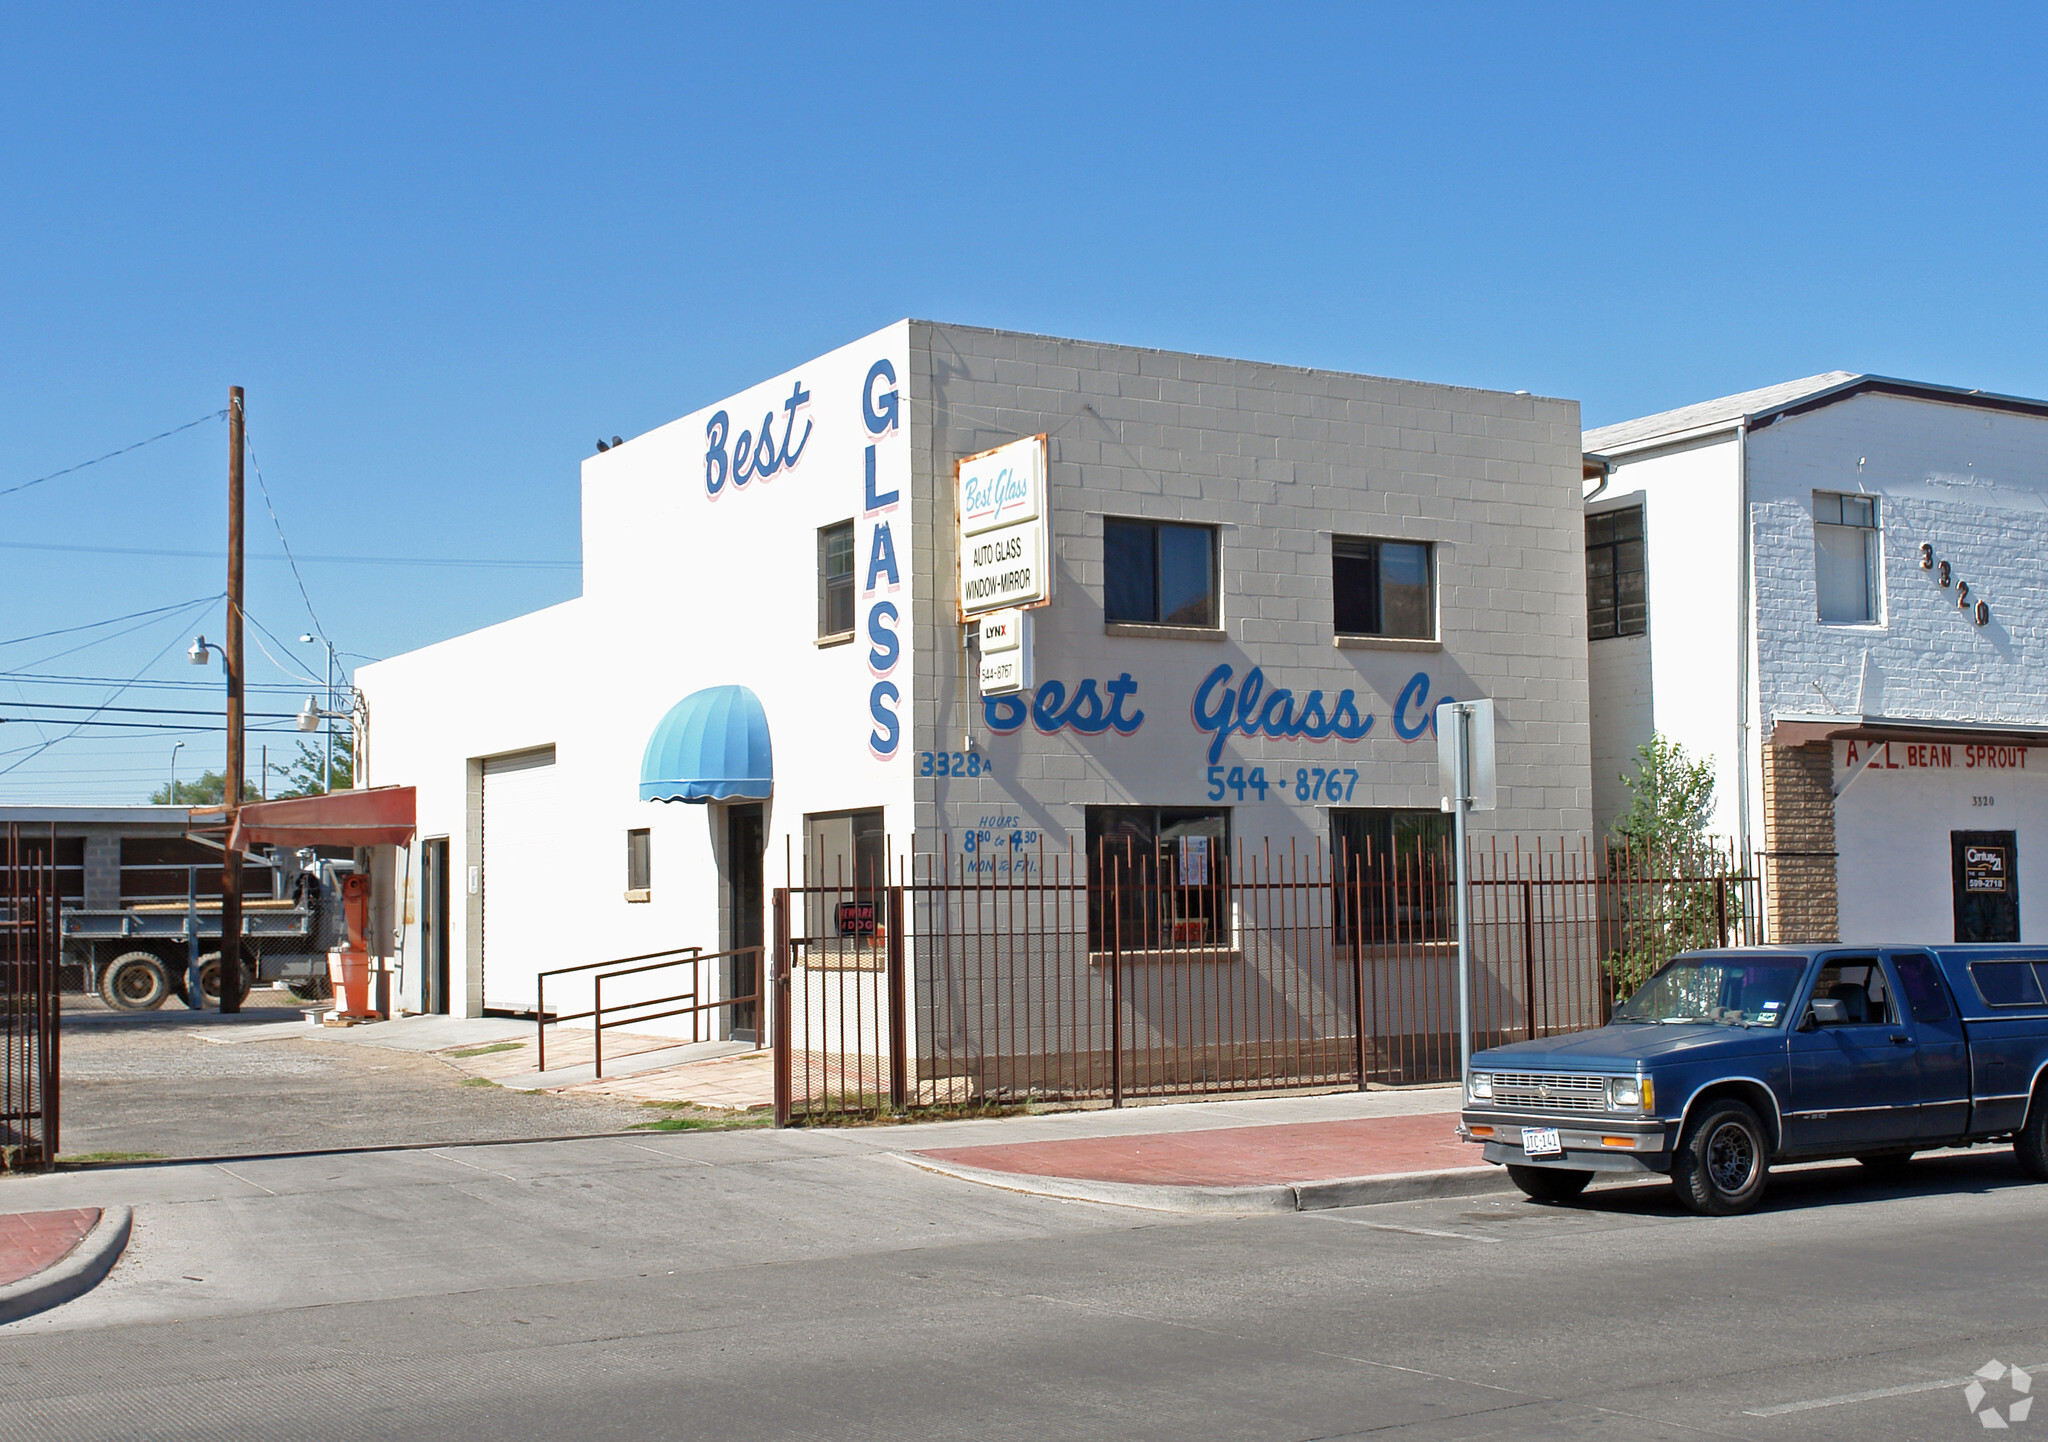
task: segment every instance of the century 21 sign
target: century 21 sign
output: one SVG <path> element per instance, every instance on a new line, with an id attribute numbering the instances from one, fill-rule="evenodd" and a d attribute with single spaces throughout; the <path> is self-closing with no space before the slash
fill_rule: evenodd
<path id="1" fill-rule="evenodd" d="M 997 610 L 1040 605 L 1050 600 L 1051 577 L 1047 496 L 1047 436 L 1027 437 L 958 462 L 957 497 L 960 609 L 963 619 Z"/>

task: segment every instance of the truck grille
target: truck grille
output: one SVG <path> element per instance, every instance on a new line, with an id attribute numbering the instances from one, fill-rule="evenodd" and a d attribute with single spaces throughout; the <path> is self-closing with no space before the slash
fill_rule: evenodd
<path id="1" fill-rule="evenodd" d="M 1493 1076 L 1493 1104 L 1497 1106 L 1568 1112 L 1603 1112 L 1607 1110 L 1606 1078 L 1599 1076 L 1580 1074 L 1495 1072 Z"/>

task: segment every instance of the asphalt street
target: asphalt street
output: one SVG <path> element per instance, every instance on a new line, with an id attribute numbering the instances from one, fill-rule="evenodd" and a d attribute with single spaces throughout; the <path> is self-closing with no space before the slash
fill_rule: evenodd
<path id="1" fill-rule="evenodd" d="M 2048 1188 L 2024 1183 L 2004 1150 L 1929 1160 L 1905 1184 L 1875 1185 L 1852 1164 L 1782 1173 L 1764 1212 L 1725 1221 L 1684 1216 L 1659 1184 L 1597 1187 L 1580 1206 L 1548 1209 L 1504 1196 L 1256 1217 L 1180 1217 L 999 1191 L 911 1169 L 893 1150 L 1000 1139 L 1002 1121 L 843 1131 L 688 1134 L 98 1171 L 0 1182 L 6 1210 L 130 1201 L 137 1211 L 131 1252 L 94 1294 L 0 1332 L 0 1438 L 1142 1438 L 1929 1438 L 1982 1436 L 1962 1382 L 1986 1362 L 2048 1363 Z M 1983 1405 L 2009 1405 L 2018 1395 L 2000 1381 Z"/>

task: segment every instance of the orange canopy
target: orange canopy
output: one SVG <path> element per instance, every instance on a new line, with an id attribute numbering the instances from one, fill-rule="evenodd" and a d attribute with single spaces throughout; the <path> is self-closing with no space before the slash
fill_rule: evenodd
<path id="1" fill-rule="evenodd" d="M 263 802 L 245 803 L 239 810 L 234 832 L 227 840 L 231 848 L 244 851 L 261 842 L 284 847 L 408 845 L 416 831 L 416 788 L 408 786 L 393 786 Z M 194 829 L 203 829 L 208 819 L 216 830 L 225 824 L 225 807 L 193 812 Z"/>

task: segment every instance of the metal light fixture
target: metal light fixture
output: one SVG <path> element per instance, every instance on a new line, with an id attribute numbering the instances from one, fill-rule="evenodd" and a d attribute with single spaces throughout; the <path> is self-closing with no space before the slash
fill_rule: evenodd
<path id="1" fill-rule="evenodd" d="M 187 654 L 189 662 L 195 666 L 208 664 L 211 659 L 211 651 L 205 637 L 202 633 L 196 637 L 194 643 L 188 650 Z"/>
<path id="2" fill-rule="evenodd" d="M 300 732 L 309 733 L 319 730 L 323 714 L 315 697 L 309 695 L 301 712 L 295 718 L 296 729 Z"/>

